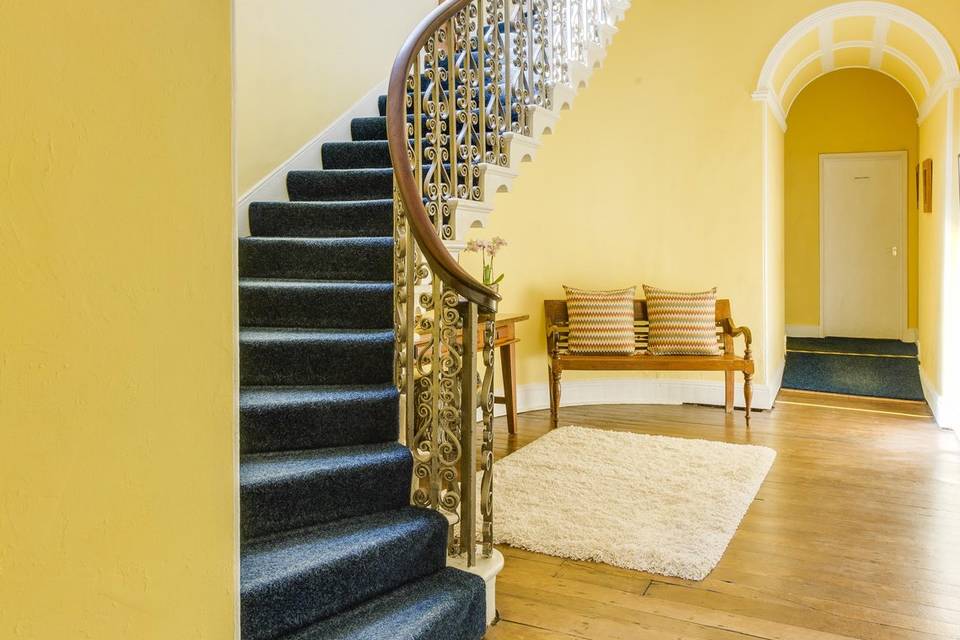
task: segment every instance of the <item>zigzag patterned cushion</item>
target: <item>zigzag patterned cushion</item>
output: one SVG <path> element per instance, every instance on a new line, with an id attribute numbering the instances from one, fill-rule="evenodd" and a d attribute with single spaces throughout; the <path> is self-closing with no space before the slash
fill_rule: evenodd
<path id="1" fill-rule="evenodd" d="M 649 325 L 648 352 L 653 355 L 720 355 L 716 331 L 716 288 L 706 291 L 693 293 L 675 292 L 643 285 L 646 300 Z"/>
<path id="2" fill-rule="evenodd" d="M 569 353 L 574 354 L 614 354 L 621 355 L 635 353 L 634 330 L 634 300 L 637 287 L 608 291 L 590 291 L 564 286 L 569 320 Z"/>

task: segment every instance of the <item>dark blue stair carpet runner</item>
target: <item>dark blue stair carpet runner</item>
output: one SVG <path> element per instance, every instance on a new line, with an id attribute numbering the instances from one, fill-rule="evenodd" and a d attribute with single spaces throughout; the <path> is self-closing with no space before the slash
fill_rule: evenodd
<path id="1" fill-rule="evenodd" d="M 916 345 L 893 340 L 830 337 L 826 338 L 792 338 L 787 338 L 787 353 L 782 387 L 792 389 L 873 397 L 923 401 L 924 397 L 920 379 Z"/>
<path id="2" fill-rule="evenodd" d="M 412 458 L 408 449 L 398 443 L 398 394 L 392 382 L 394 355 L 393 312 L 393 180 L 383 116 L 357 119 L 353 125 L 354 140 L 325 144 L 322 151 L 323 170 L 291 172 L 286 178 L 291 202 L 256 202 L 249 207 L 251 236 L 240 239 L 240 378 L 241 627 L 243 640 L 364 640 L 400 638 L 411 640 L 477 640 L 485 634 L 485 590 L 482 578 L 446 567 L 447 520 L 435 512 L 409 506 Z"/>

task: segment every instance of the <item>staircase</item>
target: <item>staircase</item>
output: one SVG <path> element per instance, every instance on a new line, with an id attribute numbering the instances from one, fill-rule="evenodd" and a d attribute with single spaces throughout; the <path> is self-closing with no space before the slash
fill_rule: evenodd
<path id="1" fill-rule="evenodd" d="M 492 194 L 510 184 L 521 159 L 532 159 L 539 135 L 548 132 L 581 83 L 572 68 L 567 100 L 559 83 L 551 88 L 555 107 L 526 109 L 522 95 L 494 96 L 509 115 L 505 122 L 482 127 L 504 149 L 504 161 L 478 168 L 476 188 L 434 201 L 433 233 L 448 243 L 431 247 L 413 221 L 404 221 L 402 201 L 394 201 L 404 176 L 395 176 L 387 125 L 388 97 L 379 98 L 379 115 L 353 119 L 350 140 L 322 145 L 322 169 L 289 172 L 285 177 L 289 201 L 253 202 L 248 209 L 250 235 L 239 239 L 240 385 L 241 632 L 243 640 L 342 639 L 478 640 L 493 617 L 489 587 L 479 575 L 448 566 L 449 552 L 462 556 L 461 567 L 476 564 L 475 467 L 492 468 L 492 349 L 469 340 L 432 344 L 418 371 L 436 371 L 422 376 L 413 371 L 412 289 L 433 287 L 437 301 L 458 290 L 443 285 L 441 263 L 460 242 L 464 229 L 490 213 Z M 457 424 L 424 423 L 415 413 L 412 391 L 418 383 L 429 396 L 431 380 L 456 374 L 459 395 L 438 411 Z M 422 180 L 436 121 L 419 112 L 401 117 L 409 123 L 402 137 L 422 163 L 412 171 Z M 470 337 L 479 330 L 477 304 L 454 295 L 450 304 L 473 310 L 453 323 Z M 480 461 L 474 456 L 473 415 L 478 405 L 485 410 L 484 453 Z M 443 62 L 435 56 L 409 94 L 431 91 Z M 438 460 L 444 438 L 459 437 L 463 458 Z M 492 554 L 489 502 L 482 500 L 484 556 Z M 428 263 L 405 275 L 402 263 L 408 250 Z M 581 63 L 586 77 L 598 59 L 594 48 L 584 47 Z M 472 387 L 481 350 L 487 371 L 480 388 Z M 442 362 L 445 353 L 455 353 L 461 366 L 456 372 Z M 436 12 L 468 5 L 482 0 L 450 0 Z M 430 198 L 417 195 L 417 203 L 431 208 Z M 409 224 L 409 235 L 402 236 L 397 227 Z M 547 0 L 536 0 L 545 17 Z M 469 56 L 478 65 L 480 57 L 474 48 Z M 398 442 L 403 423 L 406 445 Z M 424 446 L 424 433 L 436 446 Z"/>
<path id="2" fill-rule="evenodd" d="M 409 449 L 398 442 L 398 392 L 394 384 L 392 180 L 384 116 L 354 120 L 354 141 L 323 146 L 324 170 L 289 173 L 287 179 L 290 202 L 253 203 L 249 210 L 251 237 L 240 238 L 241 486 L 241 604 L 243 640 L 390 637 L 399 628 L 410 638 L 476 639 L 485 629 L 485 584 L 479 577 L 446 567 L 448 521 L 436 511 L 410 506 L 412 459 Z"/>

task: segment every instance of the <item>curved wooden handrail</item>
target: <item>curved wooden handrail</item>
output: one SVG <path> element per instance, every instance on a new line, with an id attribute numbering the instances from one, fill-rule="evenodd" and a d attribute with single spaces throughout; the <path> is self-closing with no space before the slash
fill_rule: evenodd
<path id="1" fill-rule="evenodd" d="M 501 298 L 496 292 L 466 272 L 452 256 L 437 233 L 424 205 L 414 174 L 410 168 L 407 150 L 408 139 L 405 106 L 408 74 L 419 53 L 433 34 L 473 0 L 447 0 L 428 15 L 414 30 L 405 42 L 394 62 L 389 82 L 386 113 L 388 145 L 397 186 L 406 210 L 409 228 L 434 275 L 467 300 L 477 304 L 481 312 L 494 313 Z"/>

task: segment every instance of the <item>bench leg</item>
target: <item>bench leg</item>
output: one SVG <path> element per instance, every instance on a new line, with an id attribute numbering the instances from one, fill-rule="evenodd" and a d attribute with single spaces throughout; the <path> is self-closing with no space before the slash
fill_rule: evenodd
<path id="1" fill-rule="evenodd" d="M 752 382 L 753 374 L 744 372 L 744 395 L 745 407 L 746 427 L 750 426 L 751 417 L 752 397 L 753 393 L 752 388 Z"/>
<path id="2" fill-rule="evenodd" d="M 551 364 L 548 369 L 550 392 L 551 429 L 556 429 L 558 426 L 559 414 L 559 408 L 561 389 L 561 385 L 560 387 L 562 371 Z"/>
<path id="3" fill-rule="evenodd" d="M 725 410 L 728 415 L 734 412 L 734 391 L 735 375 L 733 371 L 724 371 L 725 379 Z"/>

